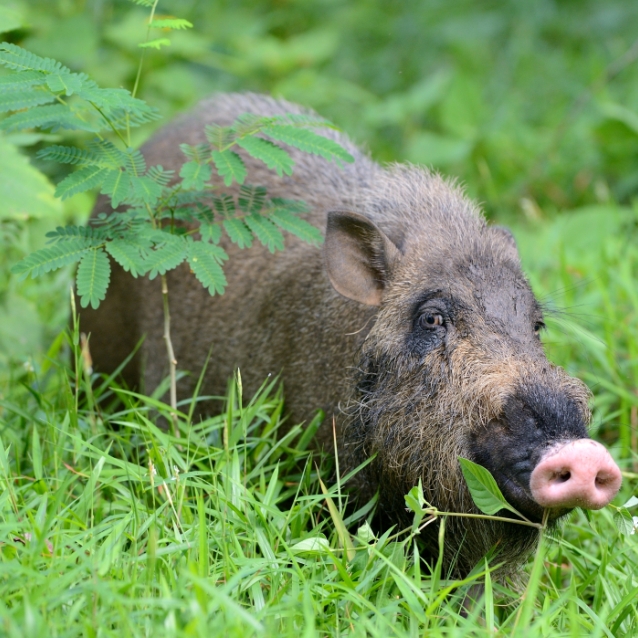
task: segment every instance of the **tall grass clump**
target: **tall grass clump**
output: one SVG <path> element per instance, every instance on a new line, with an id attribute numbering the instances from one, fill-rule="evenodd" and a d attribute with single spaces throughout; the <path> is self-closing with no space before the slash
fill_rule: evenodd
<path id="1" fill-rule="evenodd" d="M 610 512 L 576 516 L 552 539 L 543 539 L 526 575 L 516 582 L 502 582 L 495 574 L 499 556 L 487 557 L 464 581 L 450 580 L 440 565 L 423 563 L 415 530 L 390 530 L 378 537 L 366 522 L 374 502 L 354 513 L 348 507 L 337 469 L 306 449 L 319 420 L 303 431 L 298 425 L 278 439 L 284 401 L 276 379 L 269 380 L 254 397 L 243 397 L 240 375 L 231 382 L 222 414 L 197 422 L 191 419 L 198 396 L 179 405 L 180 438 L 156 425 L 170 420 L 172 408 L 155 397 L 143 397 L 91 373 L 80 346 L 78 327 L 58 340 L 69 342 L 77 373 L 54 354 L 0 402 L 0 627 L 6 636 L 299 636 L 486 636 L 490 635 L 561 636 L 629 636 L 638 630 L 637 595 L 638 551 L 630 527 L 620 528 Z M 446 543 L 444 523 L 438 542 Z"/>

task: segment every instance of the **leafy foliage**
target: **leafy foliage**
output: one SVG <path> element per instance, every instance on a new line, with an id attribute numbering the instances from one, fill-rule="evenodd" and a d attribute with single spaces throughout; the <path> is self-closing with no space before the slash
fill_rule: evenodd
<path id="1" fill-rule="evenodd" d="M 222 267 L 228 255 L 219 244 L 224 229 L 230 240 L 241 248 L 249 247 L 255 238 L 272 252 L 284 248 L 283 230 L 317 245 L 321 240 L 320 232 L 298 216 L 307 211 L 302 202 L 278 199 L 269 200 L 265 187 L 244 184 L 248 175 L 244 161 L 234 147 L 240 148 L 281 176 L 291 174 L 295 163 L 287 150 L 262 136 L 267 136 L 292 146 L 337 161 L 352 161 L 352 157 L 336 143 L 306 128 L 326 125 L 325 121 L 313 116 L 281 116 L 277 117 L 241 116 L 230 127 L 210 126 L 205 130 L 209 144 L 180 146 L 187 159 L 173 184 L 173 173 L 158 166 L 148 167 L 142 154 L 127 144 L 121 149 L 98 133 L 107 127 L 128 137 L 130 127 L 157 117 L 155 111 L 123 89 L 101 89 L 84 74 L 76 74 L 51 58 L 42 58 L 13 44 L 0 44 L 0 63 L 14 72 L 2 84 L 10 88 L 0 99 L 0 110 L 17 111 L 0 122 L 7 131 L 36 127 L 53 132 L 62 128 L 88 130 L 99 134 L 85 149 L 56 144 L 41 149 L 38 158 L 79 167 L 59 182 L 55 194 L 63 200 L 94 188 L 110 198 L 113 207 L 125 210 L 98 221 L 101 227 L 99 233 L 75 226 L 49 233 L 51 245 L 28 256 L 12 269 L 16 274 L 33 277 L 78 261 L 77 284 L 82 306 L 98 307 L 108 288 L 110 268 L 107 254 L 134 276 L 147 275 L 152 279 L 187 261 L 197 279 L 213 294 L 221 294 L 227 286 Z M 214 168 L 227 186 L 241 185 L 236 195 L 215 194 L 210 182 Z M 188 25 L 168 19 L 151 23 L 153 28 L 181 28 Z"/>

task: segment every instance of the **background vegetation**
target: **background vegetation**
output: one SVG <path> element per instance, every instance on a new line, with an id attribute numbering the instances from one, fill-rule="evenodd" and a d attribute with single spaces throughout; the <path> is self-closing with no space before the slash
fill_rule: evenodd
<path id="1" fill-rule="evenodd" d="M 85 219 L 93 200 L 81 195 L 62 204 L 51 195 L 61 169 L 35 160 L 35 151 L 60 137 L 33 133 L 0 136 L 0 536 L 0 631 L 10 635 L 345 635 L 466 635 L 629 636 L 638 633 L 638 547 L 630 525 L 616 526 L 610 511 L 572 516 L 526 584 L 495 584 L 478 569 L 475 578 L 486 586 L 486 594 L 466 619 L 458 611 L 467 586 L 430 573 L 418 560 L 418 545 L 406 537 L 370 540 L 367 529 L 350 539 L 355 558 L 348 562 L 337 512 L 342 501 L 333 487 L 334 512 L 327 507 L 314 465 L 304 465 L 304 446 L 275 441 L 282 400 L 273 387 L 242 411 L 232 398 L 226 414 L 195 426 L 179 445 L 151 425 L 147 408 L 155 401 L 132 397 L 118 413 L 95 409 L 95 397 L 67 369 L 63 330 L 67 320 L 69 273 L 18 283 L 8 268 L 44 240 L 44 233 L 64 221 Z M 636 193 L 638 189 L 638 5 L 628 0 L 506 2 L 334 0 L 163 1 L 159 12 L 190 19 L 195 29 L 171 34 L 171 46 L 146 52 L 139 94 L 169 118 L 214 90 L 259 90 L 312 106 L 385 161 L 411 161 L 431 165 L 462 180 L 492 218 L 514 228 L 533 287 L 552 312 L 545 340 L 551 358 L 588 382 L 594 393 L 594 435 L 606 441 L 626 474 L 619 505 L 638 491 L 638 266 Z M 102 85 L 133 87 L 148 10 L 118 0 L 7 0 L 0 7 L 2 37 L 89 74 Z M 136 144 L 153 132 L 149 125 L 138 130 Z M 95 392 L 110 397 L 106 384 Z"/>

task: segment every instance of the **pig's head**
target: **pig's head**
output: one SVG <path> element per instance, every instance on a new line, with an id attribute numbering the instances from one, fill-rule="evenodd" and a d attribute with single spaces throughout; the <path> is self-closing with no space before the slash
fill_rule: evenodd
<path id="1" fill-rule="evenodd" d="M 541 521 L 546 510 L 553 521 L 577 506 L 596 510 L 610 502 L 620 488 L 621 473 L 605 448 L 587 437 L 589 417 L 587 386 L 547 360 L 539 335 L 544 327 L 542 310 L 522 272 L 515 241 L 506 229 L 489 226 L 461 192 L 437 176 L 415 169 L 396 168 L 379 193 L 372 186 L 361 208 L 363 213 L 335 212 L 329 215 L 325 246 L 325 266 L 334 288 L 349 299 L 378 308 L 375 321 L 362 347 L 359 375 L 344 436 L 344 455 L 352 467 L 375 453 L 376 459 L 360 477 L 358 489 L 368 495 L 379 489 L 381 514 L 392 523 L 405 520 L 404 494 L 421 479 L 427 500 L 442 510 L 461 512 L 475 511 L 460 470 L 458 456 L 469 458 L 490 470 L 507 500 L 530 520 Z M 494 544 L 511 545 L 513 555 L 522 555 L 533 543 L 533 530 L 456 520 L 451 527 L 466 549 L 457 554 L 458 564 L 466 569 Z"/>

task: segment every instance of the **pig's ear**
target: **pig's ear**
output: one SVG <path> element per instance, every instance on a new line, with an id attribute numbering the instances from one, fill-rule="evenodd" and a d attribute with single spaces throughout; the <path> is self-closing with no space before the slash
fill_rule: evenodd
<path id="1" fill-rule="evenodd" d="M 346 297 L 367 305 L 376 306 L 381 304 L 384 289 L 389 278 L 392 265 L 400 256 L 399 250 L 389 238 L 367 218 L 359 214 L 347 212 L 330 212 L 328 216 L 326 236 L 324 246 L 324 257 L 327 273 L 334 288 L 341 294 Z"/>
<path id="2" fill-rule="evenodd" d="M 520 262 L 520 257 L 516 241 L 512 233 L 508 228 L 501 226 L 491 226 L 490 229 L 491 233 L 497 238 L 501 251 L 516 262 Z"/>

